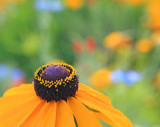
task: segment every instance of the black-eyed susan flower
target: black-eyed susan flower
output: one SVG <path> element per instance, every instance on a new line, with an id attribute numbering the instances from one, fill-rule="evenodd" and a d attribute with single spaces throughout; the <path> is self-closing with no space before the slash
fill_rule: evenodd
<path id="1" fill-rule="evenodd" d="M 50 63 L 49 65 L 45 65 L 39 68 L 35 73 L 33 84 L 22 85 L 19 87 L 10 89 L 5 92 L 4 96 L 0 98 L 0 127 L 19 127 L 21 124 L 21 127 L 77 127 L 75 126 L 82 127 L 103 127 L 99 121 L 101 119 L 111 125 L 115 127 L 132 127 L 130 120 L 124 115 L 113 107 L 109 98 L 87 86 L 82 84 L 78 82 L 78 78 L 77 73 L 74 68 L 70 65 L 66 64 L 58 64 L 54 65 Z"/>

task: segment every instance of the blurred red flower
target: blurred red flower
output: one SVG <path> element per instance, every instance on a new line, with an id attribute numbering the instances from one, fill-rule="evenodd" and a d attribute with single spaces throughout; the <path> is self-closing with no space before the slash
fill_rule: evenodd
<path id="1" fill-rule="evenodd" d="M 94 52 L 96 50 L 97 46 L 95 38 L 91 36 L 90 36 L 86 38 L 86 50 L 89 52 Z"/>
<path id="2" fill-rule="evenodd" d="M 78 54 L 82 53 L 83 49 L 83 45 L 81 41 L 82 40 L 75 40 L 72 45 L 72 47 L 75 53 Z"/>

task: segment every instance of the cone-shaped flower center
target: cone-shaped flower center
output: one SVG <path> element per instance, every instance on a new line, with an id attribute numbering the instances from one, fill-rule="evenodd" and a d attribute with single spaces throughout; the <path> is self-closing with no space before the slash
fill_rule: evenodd
<path id="1" fill-rule="evenodd" d="M 43 71 L 45 72 L 42 72 L 42 78 L 47 80 L 50 81 L 54 81 L 62 79 L 65 79 L 66 76 L 69 76 L 70 73 L 69 72 L 66 68 L 59 65 L 52 65 L 48 67 Z"/>
<path id="2" fill-rule="evenodd" d="M 64 64 L 57 64 L 55 65 L 51 64 L 42 66 L 42 69 L 41 67 L 35 72 L 34 85 L 35 90 L 37 95 L 41 97 L 43 99 L 49 102 L 50 101 L 67 100 L 67 97 L 74 96 L 76 91 L 78 90 L 78 79 L 77 74 L 75 70 L 71 65 L 66 64 L 62 63 Z"/>

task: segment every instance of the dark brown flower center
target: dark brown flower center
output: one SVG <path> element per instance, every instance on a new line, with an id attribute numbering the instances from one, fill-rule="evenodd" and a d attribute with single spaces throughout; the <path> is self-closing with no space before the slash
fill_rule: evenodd
<path id="1" fill-rule="evenodd" d="M 76 91 L 78 90 L 78 79 L 77 74 L 75 70 L 71 65 L 65 64 L 56 64 L 58 65 L 48 64 L 50 65 L 45 65 L 38 69 L 35 73 L 34 84 L 34 88 L 36 92 L 36 94 L 42 98 L 43 99 L 49 102 L 55 100 L 53 101 L 63 100 L 67 100 L 67 97 L 74 96 Z"/>

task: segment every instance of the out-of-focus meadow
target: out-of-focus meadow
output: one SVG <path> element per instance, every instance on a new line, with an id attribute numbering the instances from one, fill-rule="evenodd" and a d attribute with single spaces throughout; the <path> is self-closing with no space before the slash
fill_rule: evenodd
<path id="1" fill-rule="evenodd" d="M 160 127 L 160 0 L 77 0 L 0 0 L 0 95 L 2 96 L 6 89 L 17 86 L 23 83 L 32 83 L 34 72 L 40 66 L 47 63 L 54 63 L 59 61 L 63 61 L 73 65 L 77 70 L 80 82 L 88 85 L 98 90 L 111 98 L 113 105 L 131 119 L 131 120 L 135 127 Z M 103 123 L 104 127 L 109 127 L 104 123 Z"/>

